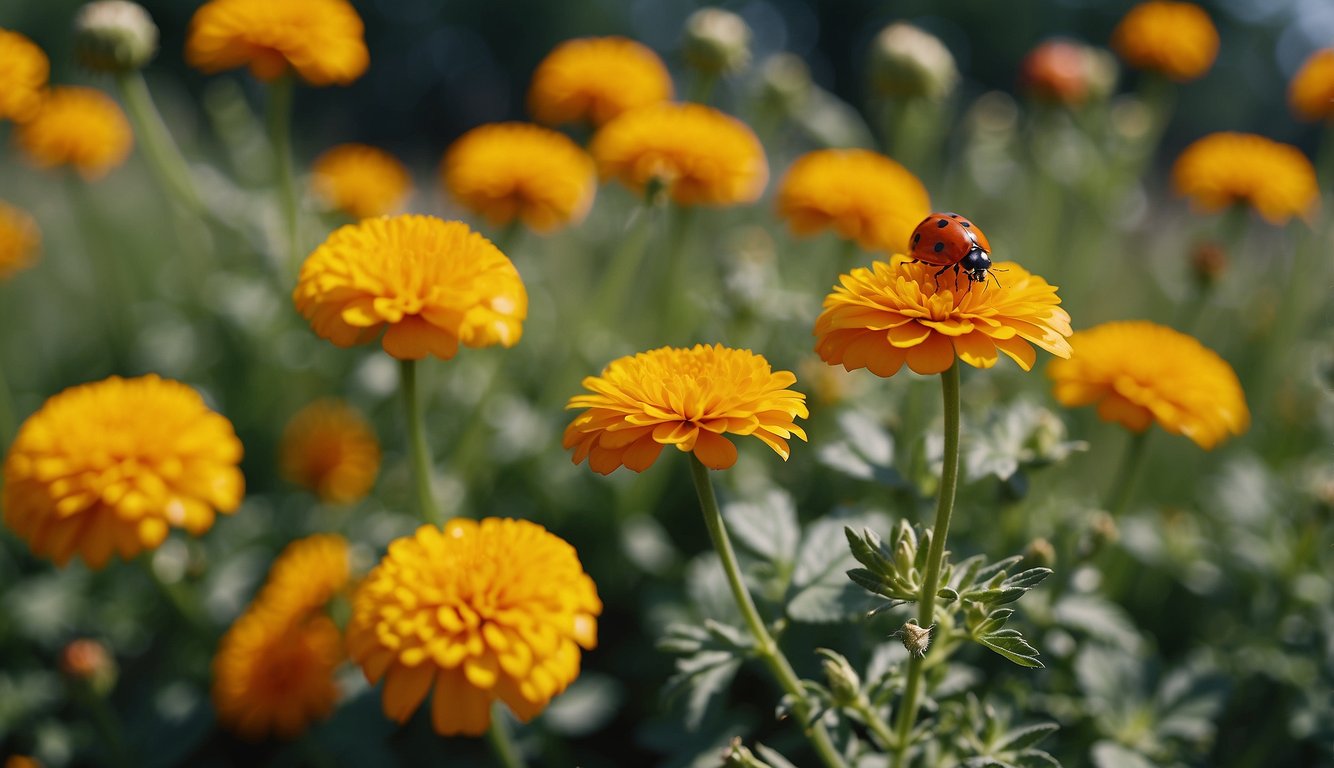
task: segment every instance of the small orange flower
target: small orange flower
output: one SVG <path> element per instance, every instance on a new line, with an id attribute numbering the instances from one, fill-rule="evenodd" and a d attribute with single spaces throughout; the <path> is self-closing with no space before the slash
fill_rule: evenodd
<path id="1" fill-rule="evenodd" d="M 412 182 L 408 169 L 392 155 L 377 148 L 361 144 L 342 144 L 328 150 L 317 158 L 312 167 L 311 186 L 314 193 L 328 208 L 339 211 L 355 219 L 369 218 L 398 212 L 411 192 Z"/>
<path id="2" fill-rule="evenodd" d="M 73 166 L 86 180 L 96 180 L 125 161 L 133 146 L 133 135 L 129 122 L 116 102 L 99 90 L 77 86 L 55 87 L 47 93 L 34 115 L 26 122 L 19 125 L 15 135 L 17 143 L 27 158 L 39 167 L 48 168 L 66 165 Z"/>
<path id="3" fill-rule="evenodd" d="M 1208 14 L 1200 6 L 1190 3 L 1152 0 L 1133 7 L 1113 31 L 1111 46 L 1131 67 L 1158 72 L 1175 81 L 1184 82 L 1201 77 L 1212 65 L 1219 49 L 1219 35 Z"/>
<path id="4" fill-rule="evenodd" d="M 778 185 L 778 211 L 797 235 L 808 235 L 831 227 L 842 237 L 856 241 L 864 250 L 894 252 L 904 248 L 913 229 L 931 210 L 928 192 L 919 179 L 896 161 L 872 151 L 861 149 L 830 149 L 811 152 L 798 158 Z"/>
<path id="5" fill-rule="evenodd" d="M 267 81 L 276 80 L 291 69 L 311 85 L 350 84 L 363 74 L 369 63 L 362 19 L 347 0 L 209 0 L 197 10 L 191 21 L 185 56 L 190 65 L 210 74 L 247 65 L 255 78 Z"/>
<path id="6" fill-rule="evenodd" d="M 556 47 L 539 64 L 534 73 L 528 96 L 528 109 L 536 121 L 550 125 L 574 122 L 589 122 L 597 126 L 630 109 L 667 100 L 673 96 L 673 85 L 666 67 L 653 51 L 640 43 L 620 37 L 570 39 Z"/>
<path id="7" fill-rule="evenodd" d="M 0 282 L 6 279 L 33 264 L 40 245 L 40 232 L 33 218 L 23 210 L 0 201 Z"/>
<path id="8" fill-rule="evenodd" d="M 1199 208 L 1207 212 L 1218 211 L 1235 204 L 1248 204 L 1270 223 L 1280 225 L 1297 216 L 1307 217 L 1314 213 L 1319 204 L 1319 192 L 1314 166 L 1298 148 L 1253 134 L 1222 132 L 1208 135 L 1191 144 L 1179 156 L 1172 169 L 1173 182 L 1178 194 L 1189 197 Z"/>
<path id="9" fill-rule="evenodd" d="M 254 603 L 281 611 L 288 616 L 301 616 L 323 609 L 331 599 L 346 587 L 350 579 L 349 551 L 347 540 L 336 534 L 315 534 L 289 543 L 270 568 L 269 574 Z"/>
<path id="10" fill-rule="evenodd" d="M 31 117 L 39 106 L 49 73 L 49 61 L 44 52 L 24 35 L 0 28 L 0 120 L 8 119 L 21 122 Z"/>
<path id="11" fill-rule="evenodd" d="M 1307 59 L 1289 84 L 1288 101 L 1293 112 L 1303 121 L 1316 121 L 1329 118 L 1334 115 L 1334 48 L 1327 48 L 1316 52 Z"/>
<path id="12" fill-rule="evenodd" d="M 283 473 L 291 481 L 316 493 L 322 501 L 336 504 L 348 504 L 363 498 L 374 484 L 380 464 L 380 447 L 374 431 L 358 411 L 338 400 L 327 399 L 312 403 L 293 417 L 284 431 L 280 449 Z"/>

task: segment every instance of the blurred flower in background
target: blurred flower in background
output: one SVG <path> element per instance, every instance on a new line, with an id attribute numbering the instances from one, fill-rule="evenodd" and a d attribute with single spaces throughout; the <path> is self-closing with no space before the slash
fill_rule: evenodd
<path id="1" fill-rule="evenodd" d="M 719 8 L 705 7 L 695 11 L 686 20 L 682 45 L 682 53 L 687 62 L 698 71 L 712 75 L 728 75 L 744 70 L 750 63 L 751 31 L 743 19 L 736 14 Z"/>
<path id="2" fill-rule="evenodd" d="M 1106 99 L 1116 87 L 1117 64 L 1109 52 L 1073 40 L 1055 39 L 1041 43 L 1026 55 L 1020 66 L 1019 87 L 1039 101 L 1078 107 L 1089 101 Z"/>
<path id="3" fill-rule="evenodd" d="M 674 91 L 670 74 L 658 55 L 642 44 L 620 36 L 594 38 L 580 38 L 561 43 L 540 62 L 534 72 L 527 99 L 529 111 L 536 121 L 550 125 L 585 122 L 600 125 L 630 109 L 671 99 Z"/>
<path id="4" fill-rule="evenodd" d="M 1334 115 L 1334 48 L 1325 48 L 1314 53 L 1304 62 L 1289 84 L 1288 95 L 1289 104 L 1294 114 L 1300 119 L 1312 122 L 1327 119 Z"/>
<path id="5" fill-rule="evenodd" d="M 31 266 L 34 262 L 39 250 L 41 239 L 41 234 L 34 219 L 24 210 L 0 201 L 0 280 L 8 279 L 18 272 Z"/>
<path id="6" fill-rule="evenodd" d="M 268 81 L 275 80 L 292 70 L 309 84 L 319 86 L 348 84 L 361 76 L 369 65 L 369 54 L 365 44 L 363 23 L 353 6 L 345 0 L 209 0 L 197 10 L 191 21 L 185 56 L 190 65 L 209 74 L 246 66 L 257 79 Z"/>
<path id="7" fill-rule="evenodd" d="M 25 157 L 37 167 L 46 168 L 70 166 L 87 180 L 96 180 L 123 163 L 133 147 L 133 134 L 127 118 L 115 100 L 98 90 L 79 86 L 60 86 L 48 91 L 35 114 L 18 126 L 14 136 Z"/>
<path id="8" fill-rule="evenodd" d="M 1246 432 L 1250 418 L 1239 380 L 1229 364 L 1190 335 L 1147 321 L 1109 322 L 1077 333 L 1069 340 L 1075 352 L 1068 360 L 1054 361 L 1047 369 L 1056 399 L 1068 408 L 1096 404 L 1100 419 L 1120 423 L 1132 432 L 1143 432 L 1153 421 L 1172 434 L 1184 434 L 1203 448 L 1210 449 L 1228 437 Z"/>
<path id="9" fill-rule="evenodd" d="M 1319 205 L 1319 193 L 1314 167 L 1302 152 L 1295 147 L 1252 134 L 1221 132 L 1200 138 L 1182 151 L 1172 168 L 1173 184 L 1178 194 L 1189 197 L 1198 208 L 1207 212 L 1219 211 L 1235 204 L 1249 205 L 1270 223 L 1280 225 L 1295 217 L 1310 217 Z"/>
<path id="10" fill-rule="evenodd" d="M 466 133 L 451 145 L 443 159 L 441 173 L 445 188 L 464 207 L 483 216 L 494 226 L 506 226 L 518 220 L 536 232 L 549 233 L 582 221 L 591 208 L 597 188 L 596 168 L 591 156 L 564 134 L 532 124 L 512 122 L 480 126 Z"/>
<path id="11" fill-rule="evenodd" d="M 440 527 L 423 525 L 413 535 L 392 541 L 384 558 L 364 580 L 353 598 L 353 614 L 347 629 L 347 650 L 373 684 L 383 680 L 383 706 L 386 716 L 400 724 L 408 719 L 432 690 L 431 723 L 439 735 L 481 735 L 490 727 L 492 702 L 500 700 L 522 721 L 530 721 L 580 674 L 580 649 L 594 649 L 602 604 L 573 547 L 539 525 L 524 520 L 489 518 L 478 521 L 457 518 Z"/>
<path id="12" fill-rule="evenodd" d="M 335 230 L 304 262 L 292 299 L 318 335 L 343 348 L 371 342 L 383 332 L 382 347 L 399 360 L 420 359 L 430 355 L 446 360 L 456 355 L 460 343 L 471 348 L 500 344 L 509 347 L 519 342 L 528 305 L 527 293 L 513 263 L 490 242 L 463 223 L 418 215 L 371 219 Z"/>
<path id="13" fill-rule="evenodd" d="M 1175 81 L 1184 82 L 1196 79 L 1205 74 L 1214 63 L 1219 47 L 1219 35 L 1208 14 L 1199 6 L 1191 3 L 1155 1 L 1138 4 L 1124 16 L 1113 32 L 1111 44 L 1116 53 L 1133 68 L 1155 72 Z"/>
<path id="14" fill-rule="evenodd" d="M 71 388 L 51 398 L 22 425 L 4 463 L 3 507 L 5 524 L 28 543 L 33 552 L 63 565 L 78 554 L 90 568 L 102 568 L 113 552 L 126 559 L 161 545 L 171 527 L 182 527 L 197 536 L 209 530 L 217 512 L 230 513 L 241 504 L 244 480 L 237 466 L 243 449 L 227 419 L 209 409 L 197 392 L 184 384 L 151 375 L 134 379 L 113 378 Z"/>
<path id="15" fill-rule="evenodd" d="M 36 111 L 46 87 L 49 73 L 49 64 L 46 54 L 23 34 L 0 28 L 0 120 L 24 121 Z"/>
<path id="16" fill-rule="evenodd" d="M 334 399 L 323 399 L 306 406 L 289 421 L 283 433 L 280 449 L 283 473 L 292 482 L 314 492 L 323 502 L 338 504 L 352 503 L 364 497 L 374 485 L 381 459 L 379 443 L 371 426 L 359 412 L 344 402 Z"/>
<path id="17" fill-rule="evenodd" d="M 83 67 L 93 72 L 118 73 L 140 70 L 150 62 L 158 51 L 158 28 L 144 8 L 128 0 L 97 0 L 82 7 L 74 21 L 74 38 L 76 58 Z"/>
<path id="18" fill-rule="evenodd" d="M 694 103 L 662 103 L 625 112 L 601 128 L 591 142 L 590 149 L 604 178 L 615 178 L 637 193 L 642 195 L 651 184 L 662 184 L 673 201 L 683 205 L 731 205 L 753 202 L 761 196 L 768 178 L 768 167 L 763 148 L 753 131 L 739 120 L 712 108 Z"/>
<path id="19" fill-rule="evenodd" d="M 327 208 L 341 212 L 354 219 L 369 218 L 399 212 L 412 190 L 412 181 L 408 169 L 392 155 L 380 149 L 362 144 L 349 143 L 336 146 L 324 152 L 314 161 L 311 171 L 311 187 L 314 194 Z"/>
<path id="20" fill-rule="evenodd" d="M 873 89 L 880 94 L 897 98 L 941 101 L 952 94 L 958 83 L 960 75 L 953 56 L 945 45 L 935 36 L 911 24 L 899 22 L 885 27 L 876 37 L 871 48 L 870 73 Z"/>

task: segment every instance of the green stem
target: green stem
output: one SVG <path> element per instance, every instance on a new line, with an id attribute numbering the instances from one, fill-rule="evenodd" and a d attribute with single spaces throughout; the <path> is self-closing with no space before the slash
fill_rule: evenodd
<path id="1" fill-rule="evenodd" d="M 431 487 L 431 473 L 432 461 L 426 440 L 417 383 L 417 360 L 400 360 L 400 383 L 405 409 L 405 415 L 413 477 L 417 499 L 418 511 L 425 523 L 439 525 L 444 521 L 435 502 Z"/>
<path id="2" fill-rule="evenodd" d="M 944 444 L 943 467 L 937 508 L 927 559 L 927 569 L 918 602 L 919 608 L 918 622 L 921 627 L 931 627 L 934 622 L 936 601 L 944 558 L 945 546 L 953 510 L 958 481 L 960 418 L 960 380 L 959 365 L 956 360 L 941 376 L 944 419 Z M 924 667 L 924 655 L 911 657 L 907 674 L 907 681 L 896 724 L 896 766 L 905 766 L 910 740 L 910 735 L 918 712 Z"/>
<path id="3" fill-rule="evenodd" d="M 491 726 L 487 733 L 487 737 L 498 763 L 504 768 L 524 768 L 526 764 L 513 739 L 503 708 L 498 703 L 492 708 Z"/>
<path id="4" fill-rule="evenodd" d="M 897 736 L 890 728 L 885 721 L 880 718 L 864 697 L 860 697 L 854 706 L 873 736 L 879 741 L 882 749 L 887 750 L 895 749 L 898 743 Z"/>
<path id="5" fill-rule="evenodd" d="M 205 214 L 205 208 L 193 182 L 187 165 L 154 103 L 146 83 L 139 71 L 117 73 L 115 80 L 117 88 L 145 155 L 158 182 L 168 194 L 199 215 Z"/>
<path id="6" fill-rule="evenodd" d="M 800 680 L 768 630 L 744 584 L 736 555 L 727 532 L 707 469 L 693 453 L 690 462 L 692 479 L 700 502 L 705 524 L 714 547 L 719 556 L 734 598 L 747 627 L 755 641 L 757 655 L 762 659 L 784 691 L 792 698 L 793 712 L 821 761 L 830 768 L 847 768 L 845 763 L 835 747 L 827 730 L 818 720 L 811 721 L 812 713 Z"/>
<path id="7" fill-rule="evenodd" d="M 622 320 L 619 316 L 625 298 L 642 263 L 650 230 L 656 215 L 656 208 L 648 201 L 635 208 L 620 238 L 620 244 L 613 256 L 607 271 L 592 302 L 593 312 L 587 317 L 590 321 L 603 324 L 607 327 L 621 327 Z"/>
<path id="8" fill-rule="evenodd" d="M 284 223 L 287 251 L 285 255 L 289 269 L 293 275 L 298 271 L 301 259 L 299 230 L 298 203 L 293 166 L 291 136 L 291 123 L 294 89 L 294 80 L 290 73 L 270 83 L 267 122 L 269 139 L 274 156 L 275 168 Z"/>
<path id="9" fill-rule="evenodd" d="M 720 78 L 717 73 L 698 71 L 692 82 L 687 101 L 708 105 L 714 89 Z"/>
<path id="10" fill-rule="evenodd" d="M 150 578 L 166 601 L 200 642 L 207 648 L 214 643 L 214 630 L 199 604 L 181 581 L 166 581 L 153 565 L 151 557 L 141 559 Z"/>
<path id="11" fill-rule="evenodd" d="M 694 261 L 685 246 L 695 219 L 695 208 L 673 203 L 671 207 L 663 258 L 667 266 L 667 273 L 661 293 L 664 304 L 660 318 L 661 326 L 655 326 L 655 333 L 660 333 L 664 328 L 669 339 L 675 338 L 677 343 L 683 346 L 689 343 L 694 330 L 694 316 L 691 293 L 692 288 L 696 290 L 702 287 L 700 281 L 687 279 L 695 272 L 691 268 Z"/>
<path id="12" fill-rule="evenodd" d="M 66 175 L 65 180 L 88 266 L 93 278 L 93 291 L 97 296 L 105 315 L 100 330 L 104 334 L 113 372 L 121 374 L 128 374 L 130 352 L 134 345 L 132 322 L 126 316 L 133 306 L 136 297 L 133 287 L 136 283 L 135 276 L 127 273 L 133 271 L 133 266 L 124 250 L 117 251 L 122 239 L 106 225 L 89 191 L 87 182 L 71 173 Z"/>
<path id="13" fill-rule="evenodd" d="M 1126 449 L 1114 480 L 1110 488 L 1107 506 L 1108 512 L 1114 517 L 1119 517 L 1124 513 L 1133 497 L 1134 488 L 1146 463 L 1148 454 L 1147 445 L 1149 430 L 1146 429 L 1131 436 L 1126 445 Z"/>
<path id="14" fill-rule="evenodd" d="M 0 360 L 0 455 L 5 455 L 11 442 L 16 436 L 17 420 L 11 391 L 4 373 L 4 363 Z"/>
<path id="15" fill-rule="evenodd" d="M 91 689 L 87 683 L 75 682 L 76 696 L 83 704 L 106 745 L 108 752 L 105 756 L 109 764 L 115 768 L 127 768 L 137 763 L 131 757 L 122 738 L 123 729 L 115 712 L 103 696 Z"/>

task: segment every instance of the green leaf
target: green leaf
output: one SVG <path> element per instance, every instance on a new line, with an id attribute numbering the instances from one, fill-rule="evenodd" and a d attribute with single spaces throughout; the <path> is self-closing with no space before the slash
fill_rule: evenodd
<path id="1" fill-rule="evenodd" d="M 880 538 L 870 529 L 863 529 L 861 534 L 856 533 L 852 528 L 844 526 L 844 532 L 851 553 L 856 560 L 864 565 L 874 573 L 887 573 L 893 571 L 893 563 L 882 554 Z"/>
<path id="2" fill-rule="evenodd" d="M 1043 567 L 1036 567 L 1008 577 L 1001 585 L 1002 589 L 1009 589 L 1020 588 L 1026 590 L 1034 588 L 1053 573 L 1051 569 Z"/>
<path id="3" fill-rule="evenodd" d="M 1036 725 L 1014 729 L 1005 734 L 1002 740 L 997 747 L 997 751 L 1019 751 L 1026 750 L 1040 742 L 1047 737 L 1059 730 L 1059 726 L 1055 723 L 1044 723 Z"/>
<path id="4" fill-rule="evenodd" d="M 1016 757 L 1015 763 L 1018 768 L 1062 768 L 1061 763 L 1053 755 L 1041 750 L 1031 749 L 1020 752 Z"/>
<path id="5" fill-rule="evenodd" d="M 688 730 L 696 730 L 703 721 L 711 703 L 730 688 L 733 679 L 741 663 L 741 659 L 733 654 L 725 651 L 703 651 L 693 656 L 677 660 L 676 664 L 678 672 L 669 679 L 663 690 L 665 698 L 671 699 L 681 696 L 685 696 L 685 707 L 684 724 Z"/>
<path id="6" fill-rule="evenodd" d="M 1001 560 L 981 568 L 976 573 L 974 577 L 975 583 L 980 582 L 984 582 L 1016 565 L 1022 561 L 1022 555 L 1016 555 Z"/>
<path id="7" fill-rule="evenodd" d="M 1096 742 L 1091 751 L 1093 764 L 1099 768 L 1155 768 L 1154 762 L 1137 753 L 1110 741 L 1103 741 Z"/>
<path id="8" fill-rule="evenodd" d="M 960 598 L 958 591 L 951 587 L 946 586 L 938 590 L 937 595 L 938 597 L 947 601 L 948 602 L 954 602 Z"/>
<path id="9" fill-rule="evenodd" d="M 772 563 L 785 564 L 792 563 L 796 556 L 800 533 L 795 504 L 790 495 L 783 491 L 775 489 L 763 494 L 755 501 L 738 501 L 727 503 L 722 510 L 729 530 L 743 549 Z"/>
<path id="10" fill-rule="evenodd" d="M 835 584 L 817 583 L 795 594 L 788 603 L 786 613 L 792 620 L 810 623 L 835 623 L 863 616 L 875 607 L 877 601 L 857 585 L 845 580 Z"/>
<path id="11" fill-rule="evenodd" d="M 774 768 L 797 768 L 796 766 L 776 751 L 757 741 L 754 753 Z"/>
<path id="12" fill-rule="evenodd" d="M 1037 659 L 1038 651 L 1028 644 L 1016 630 L 1002 630 L 977 638 L 978 642 L 1018 665 L 1029 668 L 1044 668 L 1043 664 Z"/>
<path id="13" fill-rule="evenodd" d="M 849 549 L 845 528 L 854 523 L 860 527 L 870 527 L 878 521 L 869 516 L 843 516 L 820 519 L 807 528 L 799 550 L 787 599 L 787 613 L 793 619 L 816 623 L 840 621 L 859 617 L 874 606 L 874 600 L 848 581 L 847 572 L 858 564 Z"/>

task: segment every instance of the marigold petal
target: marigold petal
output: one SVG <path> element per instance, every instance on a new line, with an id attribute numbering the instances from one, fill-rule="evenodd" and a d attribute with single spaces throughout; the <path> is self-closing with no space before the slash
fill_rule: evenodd
<path id="1" fill-rule="evenodd" d="M 635 472 L 642 472 L 654 463 L 662 451 L 663 445 L 650 437 L 642 438 L 628 448 L 623 455 L 624 466 Z"/>
<path id="2" fill-rule="evenodd" d="M 937 334 L 933 334 L 921 344 L 910 348 L 905 351 L 906 364 L 916 373 L 926 375 L 940 373 L 946 370 L 954 363 L 954 348 L 948 338 Z"/>
<path id="3" fill-rule="evenodd" d="M 491 697 L 468 684 L 462 671 L 441 671 L 432 699 L 431 715 L 433 727 L 436 733 L 445 736 L 461 735 L 470 736 L 482 736 L 491 726 Z"/>
<path id="4" fill-rule="evenodd" d="M 437 673 L 433 666 L 427 665 L 407 666 L 401 663 L 395 663 L 389 670 L 384 679 L 383 698 L 383 709 L 386 716 L 399 723 L 405 722 L 422 702 L 435 680 Z"/>
<path id="5" fill-rule="evenodd" d="M 729 440 L 712 432 L 700 431 L 692 452 L 703 464 L 711 469 L 720 470 L 729 468 L 735 464 L 738 453 L 735 445 Z"/>

